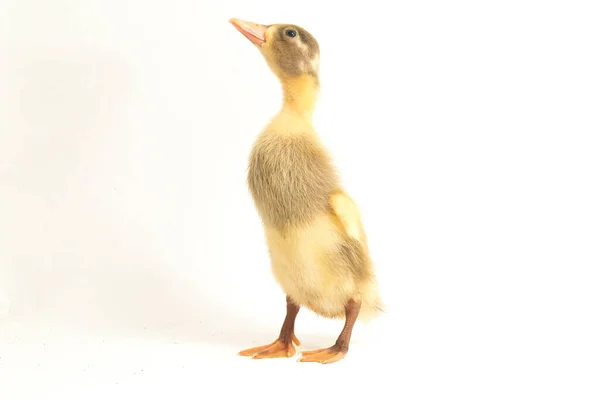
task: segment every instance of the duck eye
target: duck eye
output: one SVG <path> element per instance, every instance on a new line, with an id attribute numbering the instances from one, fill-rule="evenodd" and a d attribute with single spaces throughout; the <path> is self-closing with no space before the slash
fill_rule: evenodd
<path id="1" fill-rule="evenodd" d="M 288 30 L 285 32 L 288 37 L 295 37 L 297 33 L 296 32 L 295 30 Z"/>

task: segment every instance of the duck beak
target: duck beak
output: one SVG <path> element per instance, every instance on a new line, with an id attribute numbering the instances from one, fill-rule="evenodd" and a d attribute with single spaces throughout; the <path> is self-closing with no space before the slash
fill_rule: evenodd
<path id="1" fill-rule="evenodd" d="M 265 35 L 268 26 L 247 21 L 241 20 L 236 18 L 232 18 L 228 21 L 240 32 L 255 45 L 258 47 L 262 47 L 266 40 Z"/>

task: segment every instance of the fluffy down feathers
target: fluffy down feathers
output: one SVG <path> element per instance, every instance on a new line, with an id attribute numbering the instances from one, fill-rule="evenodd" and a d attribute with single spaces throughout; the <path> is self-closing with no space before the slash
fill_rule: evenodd
<path id="1" fill-rule="evenodd" d="M 325 317 L 342 319 L 345 315 L 345 306 L 349 299 L 362 300 L 360 319 L 369 318 L 382 309 L 365 236 L 357 207 L 342 189 L 336 172 L 327 153 L 310 125 L 296 113 L 282 110 L 264 130 L 256 141 L 250 156 L 248 175 L 248 185 L 263 223 L 274 275 L 285 292 L 297 303 Z"/>

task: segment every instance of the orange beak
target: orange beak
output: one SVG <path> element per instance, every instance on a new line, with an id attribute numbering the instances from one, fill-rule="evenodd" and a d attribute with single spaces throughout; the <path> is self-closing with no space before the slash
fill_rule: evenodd
<path id="1" fill-rule="evenodd" d="M 258 47 L 262 47 L 266 40 L 265 35 L 268 26 L 247 21 L 241 20 L 236 18 L 232 18 L 228 21 L 240 32 L 255 45 Z"/>

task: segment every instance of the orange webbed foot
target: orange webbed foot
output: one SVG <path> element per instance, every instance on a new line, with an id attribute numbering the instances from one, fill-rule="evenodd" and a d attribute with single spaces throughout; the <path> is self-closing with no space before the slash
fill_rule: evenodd
<path id="1" fill-rule="evenodd" d="M 300 342 L 293 333 L 292 336 L 292 340 L 287 343 L 279 339 L 275 340 L 273 343 L 266 345 L 252 348 L 244 350 L 238 353 L 241 356 L 252 357 L 253 359 L 274 358 L 288 358 L 293 356 L 296 354 L 296 350 L 293 344 L 300 345 Z"/>
<path id="2" fill-rule="evenodd" d="M 346 355 L 348 350 L 337 344 L 329 348 L 310 351 L 306 351 L 301 353 L 301 358 L 298 359 L 298 362 L 317 362 L 323 364 L 330 364 L 342 360 Z"/>

